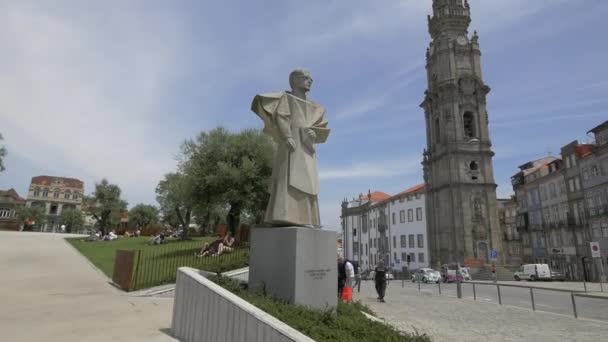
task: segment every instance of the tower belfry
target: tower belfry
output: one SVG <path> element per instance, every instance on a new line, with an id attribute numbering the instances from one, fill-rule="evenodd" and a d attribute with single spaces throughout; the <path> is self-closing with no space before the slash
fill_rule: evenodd
<path id="1" fill-rule="evenodd" d="M 426 198 L 429 245 L 432 267 L 439 263 L 458 262 L 462 263 L 467 259 L 489 260 L 491 249 L 498 250 L 499 262 L 502 258 L 502 243 L 497 213 L 496 186 L 493 173 L 491 142 L 488 127 L 488 116 L 486 108 L 486 96 L 491 89 L 483 82 L 480 62 L 481 56 L 477 32 L 470 36 L 468 30 L 471 20 L 469 3 L 465 0 L 433 0 L 433 15 L 428 17 L 428 28 L 432 40 L 426 52 L 427 88 L 422 106 L 425 114 L 427 137 L 427 145 L 423 157 L 424 175 L 428 190 Z"/>

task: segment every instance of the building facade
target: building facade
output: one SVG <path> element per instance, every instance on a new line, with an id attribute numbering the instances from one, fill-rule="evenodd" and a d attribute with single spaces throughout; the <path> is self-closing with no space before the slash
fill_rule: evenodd
<path id="1" fill-rule="evenodd" d="M 26 202 L 25 199 L 21 198 L 15 190 L 11 188 L 12 189 L 6 190 L 0 190 L 0 229 L 15 230 L 19 230 L 21 225 L 21 224 L 16 217 L 16 210 L 21 206 L 25 205 Z"/>
<path id="2" fill-rule="evenodd" d="M 516 224 L 518 204 L 514 197 L 509 199 L 497 199 L 499 220 L 501 228 L 503 243 L 503 251 L 505 254 L 505 263 L 509 265 L 518 265 L 522 264 L 522 238 L 517 229 Z"/>
<path id="3" fill-rule="evenodd" d="M 425 207 L 425 184 L 421 184 L 394 195 L 390 196 L 382 192 L 370 192 L 355 199 L 342 201 L 342 232 L 344 256 L 349 259 L 358 261 L 363 270 L 372 270 L 380 260 L 396 272 L 400 272 L 428 266 L 428 246 Z"/>
<path id="4" fill-rule="evenodd" d="M 488 115 L 486 107 L 486 96 L 491 89 L 483 82 L 480 60 L 481 54 L 477 32 L 469 37 L 468 30 L 471 20 L 469 2 L 460 0 L 433 0 L 433 15 L 428 18 L 429 31 L 432 40 L 426 54 L 426 66 L 428 83 L 424 101 L 421 105 L 425 114 L 427 138 L 427 146 L 423 155 L 424 178 L 427 185 L 426 197 L 427 219 L 429 228 L 430 264 L 435 267 L 447 262 L 474 263 L 488 263 L 492 249 L 498 252 L 498 263 L 503 263 L 502 240 L 497 212 L 496 187 L 493 171 L 491 143 L 488 125 Z"/>
<path id="5" fill-rule="evenodd" d="M 588 229 L 585 235 L 586 239 L 584 245 L 589 246 L 588 242 L 594 241 L 599 242 L 603 245 L 608 245 L 608 121 L 605 122 L 590 130 L 589 133 L 593 133 L 595 141 L 590 147 L 582 153 L 579 163 L 581 178 L 581 182 L 586 210 L 585 213 Z M 608 270 L 608 260 L 605 255 L 599 260 L 591 260 L 589 248 L 586 248 L 586 252 L 584 256 L 585 272 L 588 278 L 596 280 L 600 277 L 599 271 L 600 267 L 599 262 L 603 263 L 604 270 Z"/>
<path id="6" fill-rule="evenodd" d="M 78 179 L 61 177 L 47 176 L 37 176 L 32 178 L 29 188 L 26 205 L 29 207 L 43 207 L 46 217 L 46 222 L 37 228 L 41 231 L 50 231 L 58 228 L 59 216 L 63 210 L 70 209 L 74 209 L 81 210 L 84 193 L 84 183 Z"/>

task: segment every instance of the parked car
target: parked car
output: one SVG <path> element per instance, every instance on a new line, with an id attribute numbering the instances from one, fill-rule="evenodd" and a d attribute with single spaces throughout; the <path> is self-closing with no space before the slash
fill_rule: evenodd
<path id="1" fill-rule="evenodd" d="M 375 276 L 375 271 L 371 270 L 372 271 L 368 271 L 365 275 L 365 278 L 362 274 L 362 279 L 367 280 L 374 280 Z M 394 278 L 393 274 L 389 271 L 387 271 L 386 274 L 386 279 L 389 280 L 393 280 Z"/>
<path id="2" fill-rule="evenodd" d="M 565 281 L 566 279 L 565 275 L 562 272 L 551 270 L 551 280 L 560 281 Z"/>
<path id="3" fill-rule="evenodd" d="M 370 275 L 371 271 L 372 272 L 374 271 L 366 270 L 361 272 L 360 276 L 362 280 L 368 280 L 373 279 Z"/>
<path id="4" fill-rule="evenodd" d="M 551 277 L 551 272 L 548 264 L 525 264 L 520 266 L 519 270 L 514 273 L 514 278 L 516 281 L 525 280 L 533 281 L 540 280 L 551 280 L 552 276 Z"/>
<path id="5" fill-rule="evenodd" d="M 430 282 L 439 283 L 442 277 L 441 276 L 440 272 L 437 271 L 429 268 L 422 268 L 415 270 L 413 274 L 412 275 L 412 282 L 421 282 L 428 283 Z"/>

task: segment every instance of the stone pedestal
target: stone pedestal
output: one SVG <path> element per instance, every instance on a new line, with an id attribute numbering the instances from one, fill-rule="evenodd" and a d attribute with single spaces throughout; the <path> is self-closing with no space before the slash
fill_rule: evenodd
<path id="1" fill-rule="evenodd" d="M 267 295 L 293 303 L 320 309 L 336 308 L 337 304 L 337 261 L 336 232 L 309 228 L 293 227 L 282 227 L 280 228 L 253 228 L 251 232 L 250 249 L 249 287 L 251 291 L 258 291 L 262 286 Z"/>

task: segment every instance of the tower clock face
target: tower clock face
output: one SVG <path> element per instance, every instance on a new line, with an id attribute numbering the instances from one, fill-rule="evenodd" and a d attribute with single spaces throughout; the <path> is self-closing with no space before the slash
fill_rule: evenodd
<path id="1" fill-rule="evenodd" d="M 463 36 L 459 36 L 457 39 L 457 43 L 461 45 L 466 45 L 467 43 L 467 38 Z"/>

